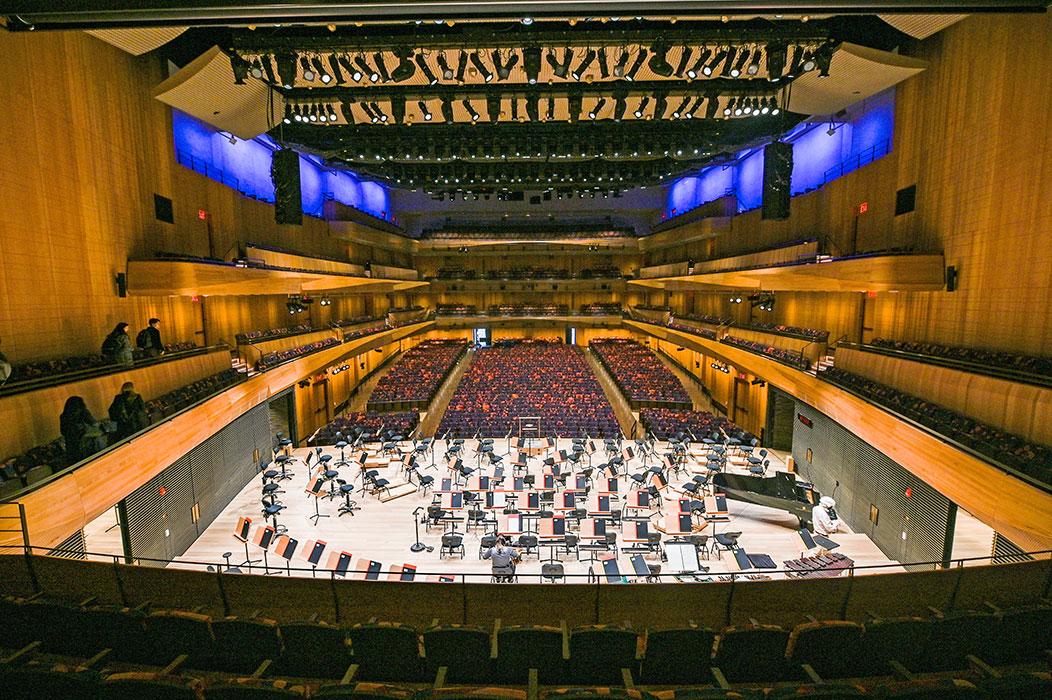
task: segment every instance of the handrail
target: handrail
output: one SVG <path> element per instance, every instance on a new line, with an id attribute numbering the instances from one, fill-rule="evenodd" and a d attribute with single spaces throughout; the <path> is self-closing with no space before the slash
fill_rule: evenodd
<path id="1" fill-rule="evenodd" d="M 1006 558 L 1006 555 L 991 555 L 907 562 L 890 562 L 875 564 L 852 564 L 839 570 L 849 576 L 855 576 L 859 572 L 869 572 L 878 573 L 883 570 L 917 567 L 934 570 L 940 569 L 963 568 L 966 564 L 987 561 L 994 565 L 999 564 L 994 560 Z M 112 559 L 115 563 L 128 562 L 123 553 L 100 552 L 63 548 L 49 548 L 25 544 L 21 545 L 0 545 L 0 555 L 18 553 L 34 557 L 39 550 L 48 556 L 75 555 L 79 557 L 94 557 L 102 559 Z M 751 581 L 756 574 L 785 576 L 790 579 L 807 578 L 797 576 L 798 570 L 786 568 L 749 570 L 747 574 L 743 572 L 728 572 L 700 573 L 699 576 L 729 578 L 731 582 L 739 580 Z M 139 557 L 132 556 L 130 562 L 189 566 L 210 567 L 221 572 L 226 562 L 190 559 Z M 423 571 L 418 568 L 415 573 L 416 577 L 438 576 L 457 577 L 464 583 L 469 579 L 480 579 L 487 583 L 492 576 L 492 572 L 436 571 Z M 338 576 L 343 577 L 337 570 L 320 567 L 276 566 L 265 567 L 269 570 L 303 573 L 315 578 L 319 574 L 335 580 Z M 1012 557 L 1028 557 L 1032 560 L 1052 559 L 1052 548 L 1011 554 Z M 567 579 L 605 578 L 605 573 L 601 571 L 590 573 L 564 573 Z M 662 572 L 651 577 L 676 581 L 679 574 Z M 247 565 L 238 568 L 263 570 L 264 567 Z M 345 575 L 353 575 L 361 573 L 349 569 Z M 626 577 L 635 578 L 635 573 L 623 572 Z M 536 575 L 539 580 L 542 574 L 538 571 Z M 1 550 L 15 550 L 15 552 L 5 552 Z"/>
<path id="2" fill-rule="evenodd" d="M 825 171 L 820 187 L 837 178 L 841 177 L 890 153 L 891 149 L 891 139 L 886 139 L 851 156 Z"/>

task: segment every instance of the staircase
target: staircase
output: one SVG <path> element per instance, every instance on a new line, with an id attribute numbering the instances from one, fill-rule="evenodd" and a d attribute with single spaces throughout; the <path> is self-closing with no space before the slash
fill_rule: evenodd
<path id="1" fill-rule="evenodd" d="M 231 365 L 237 372 L 245 374 L 251 377 L 258 373 L 245 362 L 236 352 L 232 351 L 231 354 Z"/>
<path id="2" fill-rule="evenodd" d="M 833 354 L 828 354 L 819 358 L 809 371 L 813 375 L 817 375 L 818 371 L 827 369 L 833 367 L 835 359 Z"/>

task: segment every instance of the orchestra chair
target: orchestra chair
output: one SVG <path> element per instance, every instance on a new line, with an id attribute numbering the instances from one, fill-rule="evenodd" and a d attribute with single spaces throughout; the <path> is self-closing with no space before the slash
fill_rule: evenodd
<path id="1" fill-rule="evenodd" d="M 497 538 L 497 534 L 485 534 L 480 539 L 478 557 L 481 561 L 483 553 L 487 550 L 496 546 Z"/>
<path id="2" fill-rule="evenodd" d="M 729 683 L 771 682 L 791 679 L 785 656 L 789 635 L 788 631 L 776 625 L 763 625 L 753 621 L 748 625 L 725 627 L 717 637 L 712 665 L 720 671 Z"/>
<path id="3" fill-rule="evenodd" d="M 362 680 L 378 681 L 420 682 L 428 679 L 423 658 L 420 654 L 419 637 L 416 628 L 398 623 L 372 621 L 353 625 L 348 630 L 354 664 L 358 666 L 357 676 Z"/>
<path id="4" fill-rule="evenodd" d="M 339 679 L 353 662 L 346 629 L 317 620 L 317 614 L 308 620 L 280 624 L 280 632 L 283 643 L 283 652 L 270 668 L 271 675 L 304 678 L 316 678 Z"/>
<path id="5" fill-rule="evenodd" d="M 441 539 L 440 554 L 440 558 L 446 554 L 452 556 L 458 553 L 462 559 L 465 553 L 465 548 L 463 542 L 463 535 L 456 532 L 447 532 L 442 535 Z"/>
<path id="6" fill-rule="evenodd" d="M 698 685 L 714 683 L 710 669 L 712 651 L 716 635 L 713 630 L 690 622 L 687 627 L 664 629 L 647 629 L 644 642 L 645 651 L 641 665 L 640 682 L 649 685 Z"/>
<path id="7" fill-rule="evenodd" d="M 492 642 L 489 632 L 482 627 L 471 625 L 449 624 L 440 625 L 436 619 L 422 634 L 427 672 L 433 678 L 443 666 L 446 670 L 445 680 L 449 682 L 479 684 L 486 683 L 492 676 L 495 659 L 492 653 Z"/>
<path id="8" fill-rule="evenodd" d="M 632 676 L 638 676 L 640 657 L 637 653 L 640 634 L 626 625 L 624 626 L 610 625 L 594 625 L 577 627 L 569 632 L 569 657 L 567 670 L 574 681 L 590 684 L 621 684 L 623 677 L 622 670 L 627 669 Z"/>
<path id="9" fill-rule="evenodd" d="M 846 678 L 859 676 L 865 671 L 860 653 L 862 644 L 863 626 L 855 622 L 834 620 L 826 621 L 812 621 L 795 626 L 791 632 L 786 650 L 786 655 L 791 666 L 800 667 L 807 663 L 821 678 Z"/>
<path id="10" fill-rule="evenodd" d="M 565 622 L 559 627 L 522 625 L 502 627 L 498 618 L 495 623 L 496 651 L 495 677 L 499 682 L 513 684 L 526 684 L 530 668 L 537 669 L 539 682 L 547 685 L 561 683 L 565 676 L 565 665 L 569 655 L 568 635 Z"/>

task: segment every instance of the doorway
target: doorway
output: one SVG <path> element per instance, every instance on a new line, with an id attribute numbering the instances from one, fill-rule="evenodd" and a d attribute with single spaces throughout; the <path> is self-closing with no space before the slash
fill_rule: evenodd
<path id="1" fill-rule="evenodd" d="M 481 347 L 488 347 L 490 344 L 490 339 L 489 328 L 475 328 L 473 332 L 473 339 L 476 346 Z"/>

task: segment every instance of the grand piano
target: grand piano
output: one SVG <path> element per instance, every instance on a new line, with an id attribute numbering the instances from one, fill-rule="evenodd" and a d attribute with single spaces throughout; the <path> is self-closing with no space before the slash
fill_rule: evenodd
<path id="1" fill-rule="evenodd" d="M 722 491 L 731 499 L 785 510 L 799 518 L 801 527 L 810 527 L 811 521 L 812 509 L 818 502 L 821 494 L 806 482 L 797 482 L 793 474 L 784 472 L 775 472 L 774 476 L 768 477 L 719 473 L 714 476 L 713 481 L 717 491 Z"/>

